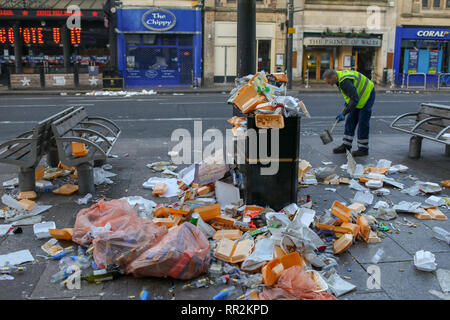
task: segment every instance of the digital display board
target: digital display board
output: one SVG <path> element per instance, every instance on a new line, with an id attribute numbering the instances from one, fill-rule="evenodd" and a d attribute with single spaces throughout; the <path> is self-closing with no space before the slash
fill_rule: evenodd
<path id="1" fill-rule="evenodd" d="M 58 27 L 19 27 L 19 33 L 21 37 L 24 44 L 40 45 L 51 44 L 58 45 L 62 43 L 62 38 L 61 29 Z M 8 27 L 0 27 L 0 44 L 14 44 L 15 40 L 14 35 L 14 31 L 12 26 Z M 81 38 L 82 28 L 74 28 L 69 30 L 70 43 L 73 45 L 77 45 L 81 44 Z"/>

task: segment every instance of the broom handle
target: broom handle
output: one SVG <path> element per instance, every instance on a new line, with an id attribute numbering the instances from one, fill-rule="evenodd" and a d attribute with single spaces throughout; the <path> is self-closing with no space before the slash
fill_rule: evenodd
<path id="1" fill-rule="evenodd" d="M 330 134 L 331 135 L 336 126 L 338 122 L 338 118 L 334 123 L 330 131 L 329 130 Z"/>
<path id="2" fill-rule="evenodd" d="M 339 121 L 338 120 L 337 118 L 335 122 L 333 125 L 331 131 L 330 129 L 330 133 L 331 135 L 333 131 Z M 345 107 L 342 111 L 342 114 L 345 110 Z"/>

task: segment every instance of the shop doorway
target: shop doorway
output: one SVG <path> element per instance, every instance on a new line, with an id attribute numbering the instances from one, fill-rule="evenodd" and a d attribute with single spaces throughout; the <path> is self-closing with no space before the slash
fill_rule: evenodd
<path id="1" fill-rule="evenodd" d="M 258 47 L 257 56 L 257 71 L 265 71 L 266 73 L 270 73 L 271 71 L 271 40 L 257 40 L 257 49 Z"/>
<path id="2" fill-rule="evenodd" d="M 372 72 L 374 69 L 374 64 L 375 50 L 371 48 L 354 48 L 353 56 L 355 57 L 355 66 L 356 66 L 355 70 L 361 73 L 370 79 L 372 79 Z"/>
<path id="3" fill-rule="evenodd" d="M 305 51 L 303 65 L 304 65 L 303 70 L 303 78 L 309 77 L 309 81 L 318 81 L 322 80 L 322 76 L 325 70 L 329 69 L 333 67 L 333 58 L 332 51 L 319 50 L 317 51 Z"/>

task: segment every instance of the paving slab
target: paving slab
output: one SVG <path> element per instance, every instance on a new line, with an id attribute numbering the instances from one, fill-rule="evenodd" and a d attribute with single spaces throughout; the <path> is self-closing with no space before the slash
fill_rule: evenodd
<path id="1" fill-rule="evenodd" d="M 439 284 L 434 272 L 425 272 L 416 269 L 412 261 L 405 261 L 403 262 L 379 263 L 381 279 L 381 286 L 387 294 L 395 300 L 439 300 L 439 298 L 429 293 L 428 290 L 436 290 L 441 291 Z M 367 268 L 368 264 L 363 266 Z"/>
<path id="2" fill-rule="evenodd" d="M 379 300 L 392 300 L 390 296 L 383 291 L 378 291 L 380 292 L 371 292 L 367 293 L 357 292 L 346 294 L 346 295 L 339 298 L 341 300 L 370 300 L 374 301 Z"/>
<path id="3" fill-rule="evenodd" d="M 412 261 L 413 256 L 404 249 L 393 240 L 388 237 L 384 237 L 380 243 L 367 243 L 363 241 L 358 241 L 348 249 L 350 253 L 358 262 L 362 264 L 367 263 L 371 263 L 373 257 L 380 248 L 384 249 L 384 253 L 381 258 L 380 262 Z"/>
<path id="4" fill-rule="evenodd" d="M 50 282 L 52 276 L 59 271 L 59 265 L 58 261 L 50 261 L 47 265 L 40 278 L 31 295 L 31 298 L 35 299 L 58 298 L 56 299 L 63 298 L 82 297 L 86 297 L 99 296 L 100 293 L 104 292 L 103 289 L 104 283 L 98 284 L 90 284 L 85 281 L 81 281 L 81 289 L 76 289 L 70 290 L 65 287 L 61 287 L 60 282 L 54 283 Z"/>
<path id="5" fill-rule="evenodd" d="M 405 250 L 413 256 L 418 250 L 424 250 L 434 252 L 450 252 L 450 246 L 441 241 L 437 241 L 432 235 L 432 229 L 423 223 L 424 220 L 419 220 L 409 214 L 399 213 L 397 218 L 392 221 L 399 221 L 404 223 L 403 218 L 404 216 L 410 221 L 417 225 L 417 227 L 413 228 L 405 226 L 399 226 L 401 231 L 398 234 L 394 232 L 387 235 L 393 240 Z"/>

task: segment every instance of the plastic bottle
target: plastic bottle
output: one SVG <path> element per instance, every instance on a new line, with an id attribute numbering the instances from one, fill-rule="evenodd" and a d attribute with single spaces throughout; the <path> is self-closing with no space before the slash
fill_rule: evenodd
<path id="1" fill-rule="evenodd" d="M 218 294 L 213 297 L 213 300 L 223 300 L 229 298 L 232 294 L 236 292 L 236 288 L 235 286 L 231 286 L 231 287 L 221 290 Z"/>
<path id="2" fill-rule="evenodd" d="M 61 281 L 65 279 L 70 275 L 75 272 L 75 268 L 71 266 L 70 266 L 65 269 L 61 270 L 53 275 L 49 281 L 53 283 Z"/>
<path id="3" fill-rule="evenodd" d="M 376 264 L 380 261 L 383 254 L 384 254 L 384 251 L 381 247 L 372 258 L 372 263 Z"/>
<path id="4" fill-rule="evenodd" d="M 224 275 L 216 279 L 216 284 L 227 284 L 230 280 L 230 279 L 229 275 Z"/>
<path id="5" fill-rule="evenodd" d="M 12 274 L 26 271 L 26 267 L 18 267 L 14 265 L 10 265 L 9 261 L 8 263 L 7 261 L 4 266 L 0 268 L 0 274 Z"/>
<path id="6" fill-rule="evenodd" d="M 182 289 L 186 289 L 195 287 L 198 288 L 203 287 L 207 287 L 208 285 L 208 279 L 206 278 L 202 278 L 193 282 L 183 285 Z"/>
<path id="7" fill-rule="evenodd" d="M 433 230 L 433 236 L 438 239 L 441 240 L 446 241 L 450 246 L 450 232 L 449 232 L 442 228 L 438 227 L 434 227 Z"/>

